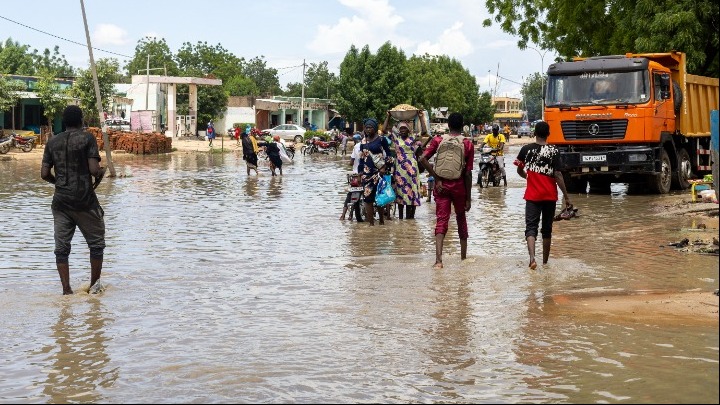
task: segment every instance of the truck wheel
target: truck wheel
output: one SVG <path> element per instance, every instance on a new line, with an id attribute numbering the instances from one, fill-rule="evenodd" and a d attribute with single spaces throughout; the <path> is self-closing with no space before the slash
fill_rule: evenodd
<path id="1" fill-rule="evenodd" d="M 568 193 L 587 193 L 587 180 L 582 178 L 574 177 L 574 178 L 567 174 L 563 174 L 564 182 Z"/>
<path id="2" fill-rule="evenodd" d="M 660 173 L 650 175 L 649 177 L 648 184 L 649 188 L 654 192 L 658 194 L 666 194 L 671 190 L 672 176 L 672 171 L 670 161 L 667 152 L 663 149 L 660 154 L 661 168 Z"/>
<path id="3" fill-rule="evenodd" d="M 589 180 L 589 192 L 595 194 L 611 194 L 611 182 L 606 179 L 596 179 L 594 180 Z"/>
<path id="4" fill-rule="evenodd" d="M 679 149 L 678 152 L 678 164 L 677 171 L 673 173 L 672 180 L 672 184 L 673 188 L 681 190 L 689 189 L 690 185 L 689 179 L 691 179 L 693 174 L 692 171 L 692 167 L 689 155 L 686 149 Z"/>

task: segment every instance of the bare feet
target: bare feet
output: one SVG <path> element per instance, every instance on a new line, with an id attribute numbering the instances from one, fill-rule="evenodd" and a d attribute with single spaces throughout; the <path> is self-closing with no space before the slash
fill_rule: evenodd
<path id="1" fill-rule="evenodd" d="M 433 269 L 442 269 L 443 267 L 443 263 L 441 262 L 436 262 L 433 267 Z"/>
<path id="2" fill-rule="evenodd" d="M 345 219 L 345 216 L 343 215 L 341 215 L 339 219 L 342 221 L 346 220 Z"/>
<path id="3" fill-rule="evenodd" d="M 529 267 L 531 270 L 535 270 L 537 266 L 537 264 L 535 260 L 533 258 L 530 262 Z"/>
<path id="4" fill-rule="evenodd" d="M 63 295 L 71 295 L 73 294 L 73 290 L 70 288 L 66 289 L 63 289 Z"/>

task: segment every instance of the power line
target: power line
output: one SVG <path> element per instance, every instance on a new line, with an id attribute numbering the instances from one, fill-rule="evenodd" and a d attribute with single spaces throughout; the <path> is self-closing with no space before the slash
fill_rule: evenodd
<path id="1" fill-rule="evenodd" d="M 21 23 L 0 15 L 0 18 L 11 22 L 24 27 L 56 38 L 75 44 L 85 47 L 87 47 L 87 44 L 75 41 L 61 37 L 57 35 L 52 34 Z M 132 59 L 133 57 L 109 51 L 94 47 L 92 49 L 103 52 L 124 57 L 125 58 Z"/>

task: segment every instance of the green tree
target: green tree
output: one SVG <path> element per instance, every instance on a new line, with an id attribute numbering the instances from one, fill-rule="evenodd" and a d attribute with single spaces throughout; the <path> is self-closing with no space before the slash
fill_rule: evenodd
<path id="1" fill-rule="evenodd" d="M 533 121 L 538 120 L 542 118 L 542 110 L 543 106 L 542 101 L 543 93 L 542 88 L 544 81 L 543 76 L 539 73 L 535 73 L 525 80 L 522 86 L 521 92 L 525 108 L 528 114 L 528 120 Z"/>
<path id="2" fill-rule="evenodd" d="M 377 54 L 368 59 L 367 81 L 369 84 L 369 99 L 371 112 L 369 115 L 375 117 L 382 123 L 386 116 L 387 110 L 398 104 L 407 103 L 409 100 L 407 89 L 407 59 L 404 52 L 393 46 L 390 42 L 386 42 L 378 49 Z"/>
<path id="3" fill-rule="evenodd" d="M 24 82 L 15 80 L 10 80 L 0 75 L 0 112 L 10 111 L 20 102 L 20 92 L 26 90 L 26 86 Z M 15 129 L 15 124 L 14 120 L 15 114 L 11 114 L 13 120 L 12 125 Z"/>
<path id="4" fill-rule="evenodd" d="M 69 64 L 65 58 L 65 56 L 60 54 L 59 46 L 55 46 L 52 52 L 46 48 L 41 56 L 35 51 L 32 56 L 34 60 L 36 73 L 37 75 L 41 76 L 48 73 L 56 77 L 74 77 L 75 73 L 75 69 L 71 66 Z"/>
<path id="5" fill-rule="evenodd" d="M 169 76 L 177 76 L 180 72 L 177 63 L 164 38 L 160 39 L 146 37 L 139 40 L 135 48 L 135 53 L 133 57 L 125 66 L 126 74 L 128 79 L 133 75 L 145 74 L 148 64 L 148 55 L 150 55 L 149 62 L 150 71 L 153 75 L 164 74 L 164 68 Z"/>
<path id="6" fill-rule="evenodd" d="M 353 44 L 340 64 L 340 70 L 338 87 L 342 90 L 336 98 L 336 104 L 340 113 L 350 120 L 356 122 L 375 115 L 370 100 L 371 96 L 368 84 L 372 82 L 371 75 L 369 69 L 369 62 L 372 57 L 368 45 L 364 46 L 360 52 Z"/>
<path id="7" fill-rule="evenodd" d="M 40 71 L 40 78 L 36 91 L 40 100 L 41 105 L 43 106 L 44 114 L 46 118 L 52 135 L 53 127 L 53 122 L 56 116 L 59 115 L 68 104 L 67 94 L 60 86 L 55 79 L 56 79 L 54 72 L 50 70 L 44 69 Z"/>
<path id="8" fill-rule="evenodd" d="M 483 26 L 490 26 L 493 22 L 498 23 L 503 31 L 519 37 L 518 46 L 523 50 L 531 41 L 544 49 L 555 50 L 562 58 L 569 59 L 575 56 L 591 56 L 651 52 L 684 51 L 687 55 L 688 72 L 717 78 L 720 72 L 718 60 L 719 54 L 720 34 L 718 28 L 718 16 L 720 12 L 720 5 L 712 0 L 623 0 L 608 2 L 589 0 L 486 0 L 486 5 L 493 18 L 483 21 Z"/>
<path id="9" fill-rule="evenodd" d="M 80 101 L 80 106 L 84 113 L 84 119 L 89 126 L 99 126 L 99 113 L 97 110 L 96 98 L 92 72 L 91 69 L 79 70 L 79 75 L 70 90 L 70 95 Z M 118 82 L 121 75 L 119 62 L 113 58 L 103 58 L 96 61 L 96 67 L 102 102 L 102 106 L 105 111 L 109 110 L 112 96 L 114 96 L 114 83 Z"/>
<path id="10" fill-rule="evenodd" d="M 325 61 L 318 64 L 312 62 L 306 72 L 305 79 L 306 86 L 305 91 L 305 97 L 318 98 L 332 98 L 335 96 L 337 87 L 337 78 L 334 73 L 329 72 L 328 66 L 328 62 Z"/>
<path id="11" fill-rule="evenodd" d="M 486 92 L 481 93 L 478 101 L 478 109 L 477 120 L 472 122 L 477 123 L 485 123 L 493 121 L 495 112 L 496 112 L 495 107 L 492 103 L 492 94 L 488 91 L 484 91 Z"/>
<path id="12" fill-rule="evenodd" d="M 0 74 L 30 75 L 34 75 L 35 71 L 33 56 L 29 51 L 29 45 L 22 45 L 18 42 L 8 38 L 4 44 L 0 44 Z"/>
<path id="13" fill-rule="evenodd" d="M 281 89 L 279 83 L 278 73 L 277 69 L 267 67 L 263 55 L 252 59 L 245 64 L 242 73 L 247 77 L 251 78 L 256 84 L 261 96 L 269 96 L 277 94 L 281 94 Z"/>
<path id="14" fill-rule="evenodd" d="M 412 105 L 425 108 L 449 107 L 450 111 L 462 113 L 466 123 L 474 123 L 480 121 L 480 98 L 479 89 L 475 77 L 455 59 L 444 55 L 438 56 L 426 55 L 420 56 L 412 56 L 408 62 L 408 91 Z"/>
<path id="15" fill-rule="evenodd" d="M 228 95 L 233 96 L 255 96 L 259 95 L 259 90 L 257 86 L 253 80 L 245 76 L 241 75 L 237 75 L 230 78 L 227 82 L 223 80 L 223 86 L 228 94 Z"/>
<path id="16" fill-rule="evenodd" d="M 293 97 L 300 97 L 302 94 L 302 83 L 296 82 L 294 83 L 288 83 L 287 88 L 282 94 L 286 96 Z"/>

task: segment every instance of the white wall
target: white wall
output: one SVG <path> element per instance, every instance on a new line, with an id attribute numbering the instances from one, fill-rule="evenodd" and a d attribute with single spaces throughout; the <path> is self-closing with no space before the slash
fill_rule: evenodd
<path id="1" fill-rule="evenodd" d="M 228 130 L 235 123 L 255 123 L 255 111 L 254 107 L 228 107 L 223 117 L 215 122 L 215 128 L 218 134 L 226 135 Z"/>

